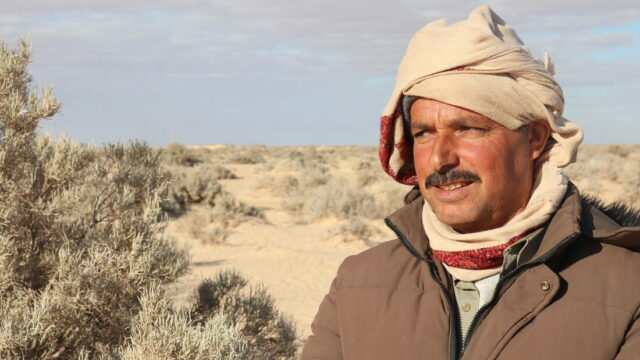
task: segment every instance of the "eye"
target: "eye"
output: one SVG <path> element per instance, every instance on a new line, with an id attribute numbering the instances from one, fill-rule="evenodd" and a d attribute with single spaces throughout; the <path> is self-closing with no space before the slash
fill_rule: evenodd
<path id="1" fill-rule="evenodd" d="M 460 129 L 464 131 L 479 131 L 483 132 L 488 130 L 485 128 L 480 127 L 466 126 L 461 126 Z"/>
<path id="2" fill-rule="evenodd" d="M 414 134 L 413 135 L 414 138 L 418 138 L 425 137 L 432 134 L 432 131 L 428 130 L 424 130 L 417 132 Z"/>

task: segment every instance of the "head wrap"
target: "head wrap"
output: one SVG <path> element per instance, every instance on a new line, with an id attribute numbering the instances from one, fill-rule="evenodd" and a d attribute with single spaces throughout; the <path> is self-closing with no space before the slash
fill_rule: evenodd
<path id="1" fill-rule="evenodd" d="M 410 139 L 407 138 L 403 123 L 402 98 L 407 95 L 429 98 L 476 112 L 512 130 L 532 121 L 545 121 L 551 127 L 553 140 L 537 162 L 549 161 L 556 167 L 563 167 L 575 161 L 578 146 L 582 140 L 583 134 L 580 128 L 563 117 L 564 97 L 560 87 L 553 77 L 554 66 L 547 54 L 543 60 L 534 59 L 515 31 L 487 6 L 483 5 L 472 11 L 466 20 L 450 25 L 443 19 L 428 24 L 416 33 L 410 42 L 397 74 L 397 81 L 390 100 L 382 113 L 379 153 L 383 169 L 397 181 L 406 184 L 417 185 Z"/>

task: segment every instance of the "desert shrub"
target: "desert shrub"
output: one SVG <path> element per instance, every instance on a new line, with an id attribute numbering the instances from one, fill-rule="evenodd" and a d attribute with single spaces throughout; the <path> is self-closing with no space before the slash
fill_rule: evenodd
<path id="1" fill-rule="evenodd" d="M 210 214 L 205 211 L 197 210 L 201 211 L 191 211 L 180 219 L 180 228 L 190 236 L 194 238 L 200 238 L 205 230 L 211 223 L 211 218 Z"/>
<path id="2" fill-rule="evenodd" d="M 283 208 L 291 213 L 303 222 L 325 217 L 333 216 L 341 218 L 347 218 L 356 216 L 360 216 L 368 218 L 379 218 L 385 214 L 382 214 L 374 196 L 362 189 L 354 187 L 346 181 L 341 178 L 333 178 L 329 179 L 326 183 L 315 186 L 306 185 L 304 180 L 299 181 L 296 191 L 291 193 L 290 197 L 283 199 Z"/>
<path id="3" fill-rule="evenodd" d="M 588 193 L 601 198 L 606 202 L 615 201 L 621 201 L 635 207 L 640 207 L 640 172 L 636 169 L 640 161 L 640 145 L 582 145 L 579 151 L 577 161 L 563 170 L 571 180 L 577 184 L 581 192 Z"/>
<path id="4" fill-rule="evenodd" d="M 248 344 L 237 327 L 231 326 L 229 321 L 221 313 L 217 313 L 199 324 L 194 324 L 188 310 L 175 311 L 159 287 L 153 287 L 148 290 L 144 291 L 141 298 L 141 309 L 133 323 L 130 343 L 120 349 L 118 358 L 122 360 L 137 360 L 141 359 L 158 360 L 170 359 L 189 360 L 243 360 L 249 358 Z"/>
<path id="5" fill-rule="evenodd" d="M 212 245 L 224 243 L 227 238 L 232 232 L 216 223 L 213 214 L 205 209 L 197 209 L 194 211 L 190 212 L 182 218 L 180 220 L 181 229 L 194 239 L 199 239 L 201 243 L 208 245 Z"/>
<path id="6" fill-rule="evenodd" d="M 238 179 L 238 176 L 233 172 L 227 168 L 220 165 L 206 164 L 201 164 L 190 167 L 172 165 L 165 163 L 165 167 L 171 174 L 171 178 L 187 177 L 185 178 L 194 177 L 199 177 L 208 179 L 223 180 L 227 180 Z"/>
<path id="7" fill-rule="evenodd" d="M 163 149 L 163 160 L 168 164 L 172 164 L 182 166 L 193 166 L 199 164 L 204 161 L 196 155 L 195 151 L 189 149 L 185 146 L 177 142 L 172 142 Z"/>
<path id="8" fill-rule="evenodd" d="M 307 171 L 301 171 L 295 175 L 275 176 L 266 177 L 257 187 L 266 189 L 279 196 L 283 197 L 281 204 L 283 209 L 295 217 L 296 221 L 304 223 L 320 218 L 327 217 L 349 218 L 360 217 L 372 219 L 381 218 L 387 215 L 401 207 L 404 193 L 409 189 L 405 186 L 396 184 L 389 180 L 385 182 L 375 181 L 369 192 L 362 185 L 357 186 L 335 174 L 331 174 L 318 168 L 313 168 Z"/>
<path id="9" fill-rule="evenodd" d="M 273 298 L 268 294 L 262 286 L 246 291 L 247 281 L 234 271 L 225 271 L 218 274 L 217 278 L 205 280 L 197 289 L 195 305 L 192 312 L 192 317 L 197 325 L 205 319 L 209 319 L 222 312 L 234 327 L 238 329 L 248 343 L 250 360 L 282 360 L 294 358 L 296 351 L 296 335 L 295 328 L 291 320 L 279 313 L 274 304 Z"/>
<path id="10" fill-rule="evenodd" d="M 264 179 L 256 184 L 256 188 L 262 189 L 266 189 L 275 195 L 286 197 L 295 202 L 300 200 L 296 197 L 302 196 L 305 189 L 309 189 L 326 184 L 330 179 L 329 173 L 320 168 L 314 168 L 295 175 L 273 176 L 264 177 Z"/>
<path id="11" fill-rule="evenodd" d="M 379 166 L 375 167 L 369 162 L 359 162 L 355 169 L 356 169 L 356 182 L 357 186 L 361 187 L 365 187 L 378 181 L 382 176 L 386 176 L 382 170 Z"/>
<path id="12" fill-rule="evenodd" d="M 366 219 L 358 216 L 350 218 L 332 232 L 331 236 L 340 238 L 343 242 L 360 241 L 369 242 L 372 237 L 381 233 L 379 229 L 368 223 Z"/>
<path id="13" fill-rule="evenodd" d="M 236 175 L 230 170 L 222 166 L 213 166 L 212 168 L 211 166 L 211 171 L 216 179 L 222 180 L 223 179 L 236 179 L 239 177 Z"/>
<path id="14" fill-rule="evenodd" d="M 0 259 L 0 358 L 73 358 L 81 352 L 101 354 L 126 339 L 132 316 L 139 308 L 139 289 L 156 282 L 165 283 L 172 281 L 186 270 L 188 262 L 187 254 L 176 249 L 174 245 L 158 235 L 162 225 L 157 220 L 159 197 L 168 176 L 160 167 L 159 154 L 142 143 L 134 142 L 127 145 L 110 144 L 99 150 L 76 144 L 65 139 L 55 140 L 35 134 L 39 120 L 54 115 L 59 106 L 51 92 L 46 90 L 39 96 L 29 88 L 30 78 L 26 72 L 29 57 L 28 46 L 23 43 L 15 51 L 3 45 L 0 49 L 0 126 L 2 133 L 0 144 L 0 250 L 3 255 Z"/>
<path id="15" fill-rule="evenodd" d="M 188 255 L 160 234 L 165 222 L 159 222 L 161 196 L 167 187 L 168 174 L 161 166 L 160 153 L 140 142 L 131 142 L 126 145 L 112 144 L 97 148 L 35 134 L 39 121 L 55 114 L 60 107 L 49 89 L 38 94 L 31 89 L 27 66 L 29 59 L 28 45 L 21 42 L 16 50 L 0 45 L 0 254 L 0 359 L 58 359 L 133 358 L 147 350 L 161 358 L 182 359 L 201 352 L 203 358 L 245 358 L 241 337 L 231 325 L 223 326 L 223 317 L 201 318 L 198 324 L 191 322 L 187 330 L 183 325 L 184 315 L 171 309 L 154 289 L 173 281 L 188 269 Z M 201 351 L 208 340 L 220 347 Z M 171 341 L 165 340 L 168 332 L 174 332 Z"/>
<path id="16" fill-rule="evenodd" d="M 230 158 L 229 163 L 236 164 L 256 164 L 260 163 L 264 161 L 262 157 L 262 156 L 257 157 L 244 155 L 237 155 Z"/>
<path id="17" fill-rule="evenodd" d="M 225 242 L 227 238 L 231 233 L 229 230 L 216 226 L 210 227 L 204 230 L 200 237 L 201 242 L 206 245 L 213 245 L 220 244 Z"/>
<path id="18" fill-rule="evenodd" d="M 226 163 L 237 164 L 259 164 L 265 162 L 264 152 L 267 147 L 261 146 L 244 146 L 242 147 L 232 147 L 225 150 L 226 151 L 222 157 L 224 158 Z"/>
<path id="19" fill-rule="evenodd" d="M 238 200 L 230 193 L 224 190 L 221 184 L 212 175 L 210 167 L 202 167 L 195 172 L 189 173 L 182 172 L 174 174 L 172 183 L 167 198 L 161 204 L 164 211 L 173 216 L 178 216 L 183 214 L 191 205 L 200 204 L 208 206 L 215 220 L 220 223 L 224 223 L 231 226 L 235 225 L 250 218 L 264 218 L 262 211 L 255 207 L 250 206 Z"/>
<path id="20" fill-rule="evenodd" d="M 315 147 L 297 147 L 293 148 L 273 148 L 268 154 L 268 159 L 262 165 L 261 171 L 269 171 L 273 170 L 280 171 L 305 171 L 303 172 L 314 171 L 324 173 L 328 172 L 325 159 Z"/>

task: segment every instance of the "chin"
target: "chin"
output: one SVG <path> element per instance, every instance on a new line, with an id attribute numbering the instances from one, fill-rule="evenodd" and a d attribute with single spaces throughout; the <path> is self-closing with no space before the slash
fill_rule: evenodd
<path id="1" fill-rule="evenodd" d="M 441 219 L 439 215 L 438 217 L 441 222 L 452 227 L 455 230 L 462 233 L 471 232 L 475 232 L 473 231 L 467 231 L 464 229 L 473 228 L 475 223 L 476 222 L 469 222 L 464 220 L 466 219 Z"/>
<path id="2" fill-rule="evenodd" d="M 456 206 L 453 210 L 451 207 L 453 206 L 445 206 L 442 208 L 432 207 L 432 208 L 438 219 L 443 223 L 450 226 L 455 229 L 459 231 L 458 229 L 466 229 L 475 226 L 478 222 L 477 216 L 474 216 L 475 212 L 471 209 L 467 207 L 462 207 Z"/>

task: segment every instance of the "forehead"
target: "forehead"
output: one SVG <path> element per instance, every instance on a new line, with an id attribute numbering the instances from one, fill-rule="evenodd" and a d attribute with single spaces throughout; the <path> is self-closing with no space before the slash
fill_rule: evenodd
<path id="1" fill-rule="evenodd" d="M 456 123 L 456 124 L 467 123 L 481 124 L 489 126 L 495 126 L 499 124 L 484 116 L 473 111 L 431 99 L 420 98 L 413 103 L 410 109 L 411 125 L 430 125 Z"/>

